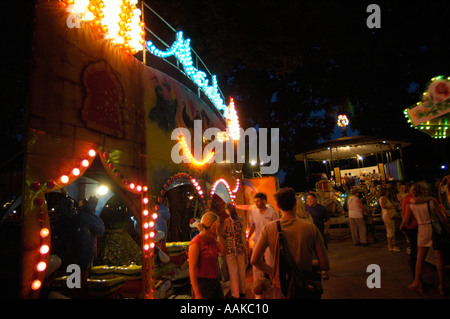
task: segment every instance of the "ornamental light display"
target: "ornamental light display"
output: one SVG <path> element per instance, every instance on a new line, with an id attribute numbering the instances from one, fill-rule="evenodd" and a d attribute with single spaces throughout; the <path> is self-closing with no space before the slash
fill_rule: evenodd
<path id="1" fill-rule="evenodd" d="M 343 131 L 343 135 L 346 136 L 347 136 L 346 126 L 347 127 L 349 123 L 349 121 L 346 115 L 339 115 L 338 118 L 337 125 L 341 127 L 342 127 Z"/>
<path id="2" fill-rule="evenodd" d="M 239 122 L 233 98 L 231 98 L 230 103 L 228 107 L 228 110 L 227 115 L 228 113 L 227 122 L 227 129 L 229 137 L 236 141 L 240 139 L 240 129 Z"/>
<path id="3" fill-rule="evenodd" d="M 121 48 L 127 53 L 134 54 L 143 50 L 145 41 L 145 25 L 141 18 L 141 10 L 136 7 L 137 0 L 66 0 L 67 12 L 71 13 L 67 21 L 68 27 L 75 28 L 81 27 L 81 22 L 89 25 L 101 33 L 114 44 Z"/>
<path id="4" fill-rule="evenodd" d="M 339 115 L 338 118 L 337 125 L 344 128 L 349 124 L 349 121 L 346 115 Z"/>
<path id="5" fill-rule="evenodd" d="M 182 64 L 187 76 L 200 88 L 204 91 L 206 95 L 218 110 L 224 110 L 224 117 L 227 118 L 227 108 L 219 92 L 219 91 L 216 75 L 211 75 L 211 86 L 205 72 L 197 69 L 194 65 L 192 57 L 192 50 L 190 46 L 190 39 L 184 39 L 182 30 L 176 33 L 176 39 L 170 48 L 165 51 L 160 50 L 150 41 L 146 41 L 146 46 L 150 53 L 161 58 L 166 58 L 173 56 Z"/>
<path id="6" fill-rule="evenodd" d="M 425 90 L 422 94 L 422 99 L 414 105 L 408 108 L 403 111 L 404 115 L 411 127 L 413 127 L 427 134 L 436 139 L 443 139 L 447 138 L 448 132 L 450 125 L 450 77 L 446 77 L 441 75 L 432 78 L 428 83 Z"/>

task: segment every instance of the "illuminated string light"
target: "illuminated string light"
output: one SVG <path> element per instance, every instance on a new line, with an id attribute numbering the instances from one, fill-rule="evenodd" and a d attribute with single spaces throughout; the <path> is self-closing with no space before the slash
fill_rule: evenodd
<path id="1" fill-rule="evenodd" d="M 42 284 L 40 280 L 35 280 L 33 281 L 31 286 L 32 290 L 38 290 L 40 289 Z"/>
<path id="2" fill-rule="evenodd" d="M 147 41 L 146 45 L 149 51 L 156 56 L 162 58 L 173 56 L 181 63 L 188 77 L 199 87 L 204 91 L 206 95 L 216 107 L 219 110 L 224 110 L 225 112 L 224 117 L 227 118 L 227 114 L 226 106 L 219 92 L 219 90 L 216 75 L 212 75 L 211 78 L 212 85 L 209 85 L 209 81 L 205 72 L 201 71 L 194 67 L 194 63 L 192 57 L 190 43 L 190 39 L 184 39 L 182 30 L 176 33 L 176 39 L 170 48 L 165 51 L 159 50 L 151 41 Z"/>
<path id="3" fill-rule="evenodd" d="M 47 237 L 48 236 L 50 232 L 48 228 L 42 228 L 40 231 L 40 237 L 43 238 Z"/>
<path id="4" fill-rule="evenodd" d="M 229 185 L 226 180 L 221 178 L 222 179 L 218 179 L 213 185 L 210 193 L 212 197 L 215 193 L 217 187 L 219 183 L 222 183 L 226 188 L 231 199 L 233 200 L 236 196 L 234 195 L 233 194 Z"/>
<path id="5" fill-rule="evenodd" d="M 203 161 L 200 161 L 200 162 L 196 160 L 189 149 L 189 148 L 184 137 L 185 136 L 180 136 L 179 142 L 180 141 L 182 146 L 183 154 L 190 162 L 196 165 L 203 165 L 209 161 L 214 156 L 214 152 L 210 152 Z"/>
<path id="6" fill-rule="evenodd" d="M 235 187 L 232 191 L 233 194 L 237 193 L 238 189 L 239 191 L 240 184 L 240 180 L 238 179 L 237 178 Z"/>
<path id="7" fill-rule="evenodd" d="M 47 268 L 47 264 L 44 262 L 39 262 L 36 267 L 36 269 L 38 272 L 42 272 L 43 271 Z"/>
<path id="8" fill-rule="evenodd" d="M 80 16 L 82 21 L 88 23 L 99 32 L 105 34 L 105 38 L 109 39 L 113 44 L 117 45 L 128 53 L 134 54 L 144 49 L 145 39 L 145 24 L 141 19 L 141 10 L 136 7 L 137 0 L 66 0 L 67 11 Z"/>
<path id="9" fill-rule="evenodd" d="M 44 255 L 48 253 L 50 249 L 48 245 L 42 245 L 39 250 L 40 254 Z"/>
<path id="10" fill-rule="evenodd" d="M 230 103 L 228 107 L 227 118 L 227 130 L 228 134 L 232 139 L 236 141 L 240 139 L 240 127 L 238 118 L 233 98 L 231 98 Z"/>

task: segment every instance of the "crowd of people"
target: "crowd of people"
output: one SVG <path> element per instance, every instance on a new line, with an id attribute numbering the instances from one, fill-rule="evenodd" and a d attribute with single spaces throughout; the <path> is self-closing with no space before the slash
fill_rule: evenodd
<path id="1" fill-rule="evenodd" d="M 255 209 L 249 213 L 249 233 L 246 237 L 243 219 L 238 215 L 233 204 L 227 204 L 225 210 L 228 216 L 222 223 L 219 216 L 212 212 L 204 214 L 198 226 L 200 233 L 191 242 L 189 250 L 190 274 L 193 298 L 224 298 L 223 293 L 220 287 L 220 271 L 218 265 L 219 255 L 225 255 L 229 273 L 231 298 L 235 299 L 244 298 L 246 293 L 245 278 L 247 267 L 253 266 L 253 291 L 256 298 L 265 298 L 282 299 L 287 298 L 281 289 L 279 269 L 280 257 L 277 223 L 279 219 L 283 234 L 288 241 L 288 245 L 298 267 L 306 271 L 314 271 L 321 274 L 323 280 L 328 279 L 328 271 L 330 267 L 327 251 L 327 247 L 330 224 L 330 213 L 318 201 L 316 194 L 312 192 L 307 194 L 305 204 L 292 188 L 282 188 L 274 195 L 277 208 L 281 213 L 280 219 L 273 208 L 268 204 L 266 194 L 260 192 L 254 196 Z M 442 252 L 443 247 L 436 239 L 432 230 L 430 211 L 436 212 L 442 221 L 446 220 L 448 214 L 435 198 L 432 185 L 424 182 L 411 184 L 402 184 L 378 185 L 377 196 L 386 233 L 388 251 L 400 251 L 395 244 L 396 220 L 401 219 L 400 230 L 405 234 L 411 250 L 410 259 L 413 282 L 406 288 L 423 293 L 421 279 L 425 258 L 430 247 L 433 247 L 436 259 L 440 294 L 444 295 L 444 260 Z M 348 218 L 353 244 L 360 246 L 369 246 L 365 218 L 368 213 L 357 189 L 353 188 L 347 203 Z M 253 235 L 254 245 L 250 253 L 248 240 Z"/>
<path id="2" fill-rule="evenodd" d="M 249 251 L 249 244 L 248 239 L 254 234 L 253 238 L 254 244 L 250 260 L 253 267 L 253 291 L 256 298 L 271 298 L 280 299 L 284 298 L 281 288 L 279 270 L 278 230 L 275 223 L 278 219 L 276 212 L 267 202 L 267 196 L 263 193 L 257 193 L 254 197 L 255 209 L 250 212 L 250 231 L 246 237 L 242 219 L 236 212 L 234 205 L 230 203 L 226 205 L 226 211 L 229 217 L 221 223 L 219 216 L 212 212 L 205 213 L 197 227 L 201 232 L 191 240 L 189 249 L 190 275 L 193 298 L 224 298 L 223 293 L 220 288 L 220 273 L 218 260 L 220 254 L 225 254 L 229 272 L 231 298 L 238 299 L 246 296 L 245 276 Z M 275 195 L 277 207 L 281 212 L 280 220 L 282 231 L 288 241 L 290 250 L 298 266 L 303 269 L 310 271 L 322 271 L 322 279 L 328 279 L 329 262 L 326 250 L 326 241 L 329 225 L 329 216 L 323 206 L 317 203 L 317 199 L 314 194 L 308 195 L 308 202 L 305 206 L 292 188 L 282 188 Z"/>

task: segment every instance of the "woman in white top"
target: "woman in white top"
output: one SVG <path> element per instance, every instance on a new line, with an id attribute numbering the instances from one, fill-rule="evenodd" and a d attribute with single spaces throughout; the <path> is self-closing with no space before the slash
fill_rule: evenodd
<path id="1" fill-rule="evenodd" d="M 352 239 L 355 245 L 367 246 L 367 230 L 366 225 L 364 220 L 364 216 L 365 212 L 362 204 L 359 198 L 359 194 L 357 190 L 352 190 L 352 197 L 350 197 L 347 203 L 349 214 L 349 220 L 350 228 L 352 236 Z"/>
<path id="2" fill-rule="evenodd" d="M 426 256 L 430 247 L 433 247 L 436 259 L 436 264 L 439 280 L 439 291 L 442 296 L 444 293 L 443 283 L 444 279 L 444 263 L 441 248 L 437 246 L 437 244 L 433 242 L 433 231 L 430 216 L 428 209 L 428 200 L 431 207 L 439 207 L 437 201 L 430 197 L 425 197 L 426 193 L 424 187 L 419 183 L 415 183 L 411 189 L 413 196 L 408 203 L 405 215 L 400 228 L 410 220 L 412 214 L 416 218 L 418 225 L 418 246 L 415 277 L 413 283 L 408 286 L 409 290 L 414 290 L 419 292 L 423 292 L 421 277 Z"/>

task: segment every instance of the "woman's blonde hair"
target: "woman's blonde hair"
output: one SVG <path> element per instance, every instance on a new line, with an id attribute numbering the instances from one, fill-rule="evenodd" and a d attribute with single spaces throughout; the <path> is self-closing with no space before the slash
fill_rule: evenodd
<path id="1" fill-rule="evenodd" d="M 201 231 L 208 229 L 215 223 L 219 220 L 219 216 L 213 212 L 206 212 L 202 217 L 200 223 L 196 223 L 196 227 Z"/>

